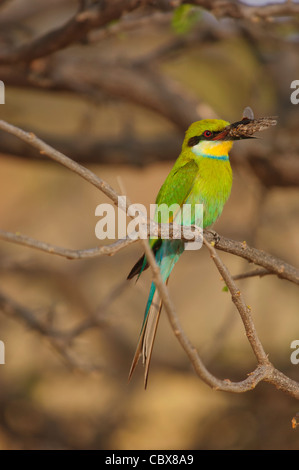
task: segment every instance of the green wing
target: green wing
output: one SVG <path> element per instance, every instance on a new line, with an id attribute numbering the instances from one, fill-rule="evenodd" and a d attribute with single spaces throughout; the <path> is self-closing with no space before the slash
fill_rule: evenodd
<path id="1" fill-rule="evenodd" d="M 166 204 L 169 208 L 172 204 L 177 204 L 179 208 L 184 204 L 192 190 L 199 170 L 197 163 L 193 159 L 184 165 L 178 168 L 174 167 L 169 174 L 161 188 L 156 199 L 156 205 Z M 162 218 L 161 222 L 165 223 L 170 222 L 175 219 L 175 214 L 166 220 Z"/>
<path id="2" fill-rule="evenodd" d="M 173 204 L 177 204 L 181 207 L 184 203 L 192 190 L 196 177 L 198 174 L 198 166 L 194 160 L 188 162 L 184 165 L 179 167 L 174 166 L 161 188 L 156 199 L 156 204 L 158 205 L 165 204 L 170 207 Z M 140 276 L 141 274 L 148 266 L 145 256 L 144 254 L 133 267 L 127 278 L 131 279 L 136 275 Z M 152 238 L 149 243 L 155 254 L 160 247 L 162 240 Z M 161 221 L 165 223 L 173 221 L 168 219 L 168 220 Z M 175 218 L 175 213 L 171 218 L 171 219 Z"/>

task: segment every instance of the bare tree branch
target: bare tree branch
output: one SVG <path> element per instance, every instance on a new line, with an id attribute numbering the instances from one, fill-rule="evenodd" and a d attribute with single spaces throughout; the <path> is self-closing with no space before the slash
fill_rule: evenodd
<path id="1" fill-rule="evenodd" d="M 299 6 L 291 2 L 282 4 L 251 7 L 236 0 L 232 1 L 218 0 L 157 0 L 153 3 L 152 0 L 112 0 L 106 1 L 100 0 L 87 9 L 80 8 L 78 12 L 69 20 L 65 24 L 34 40 L 13 50 L 5 51 L 0 55 L 0 65 L 6 65 L 19 62 L 23 62 L 27 63 L 31 61 L 54 53 L 69 46 L 71 44 L 77 42 L 82 41 L 91 30 L 105 27 L 113 21 L 118 20 L 125 14 L 133 11 L 142 6 L 150 6 L 163 11 L 172 11 L 180 5 L 186 3 L 201 7 L 209 11 L 218 17 L 229 17 L 237 19 L 261 19 L 266 20 L 274 16 L 283 16 L 299 13 Z"/>
<path id="2" fill-rule="evenodd" d="M 174 124 L 183 131 L 193 122 L 200 118 L 200 102 L 176 82 L 155 69 L 149 63 L 145 66 L 133 66 L 129 64 L 124 64 L 97 60 L 92 62 L 88 59 L 72 57 L 68 59 L 64 57 L 55 60 L 48 64 L 44 64 L 40 73 L 34 73 L 29 69 L 17 67 L 5 67 L 0 69 L 1 79 L 8 85 L 55 91 L 66 91 L 82 95 L 93 100 L 102 100 L 102 95 L 128 101 L 156 112 Z"/>
<path id="3" fill-rule="evenodd" d="M 233 279 L 236 280 L 246 279 L 252 277 L 262 277 L 266 275 L 274 274 L 275 273 L 271 272 L 264 268 L 255 268 L 257 269 L 247 272 L 236 275 L 233 276 Z"/>
<path id="4" fill-rule="evenodd" d="M 217 378 L 209 372 L 182 328 L 169 295 L 167 287 L 163 280 L 154 256 L 146 240 L 142 241 L 146 256 L 149 264 L 152 270 L 153 279 L 160 295 L 173 331 L 176 337 L 189 358 L 197 375 L 206 383 L 214 389 L 235 393 L 242 393 L 254 389 L 259 382 L 266 381 L 272 384 L 277 388 L 299 400 L 299 383 L 292 380 L 279 371 L 270 363 L 256 332 L 251 316 L 243 300 L 241 295 L 227 269 L 218 256 L 213 246 L 204 239 L 204 242 L 212 254 L 213 259 L 219 271 L 224 278 L 231 292 L 233 301 L 237 307 L 243 321 L 247 337 L 258 360 L 258 364 L 254 371 L 249 374 L 247 379 L 239 382 L 233 382 L 228 379 L 221 380 Z"/>
<path id="5" fill-rule="evenodd" d="M 250 247 L 246 244 L 211 233 L 208 231 L 204 233 L 208 240 L 212 241 L 217 249 L 243 258 L 250 262 L 265 267 L 262 269 L 258 269 L 250 273 L 245 273 L 234 278 L 239 279 L 254 276 L 263 276 L 267 274 L 274 274 L 283 279 L 299 284 L 299 270 L 285 262 L 261 250 Z M 85 259 L 92 258 L 104 255 L 112 255 L 131 244 L 139 240 L 130 234 L 124 239 L 120 239 L 111 244 L 93 248 L 77 250 L 60 247 L 34 239 L 18 233 L 13 233 L 0 230 L 0 239 L 10 242 L 30 247 L 52 255 L 56 255 L 64 257 L 68 259 Z M 193 228 L 184 227 L 179 234 L 176 230 L 172 231 L 170 225 L 169 230 L 169 238 L 175 238 L 180 235 L 182 239 L 188 241 L 192 240 L 191 235 L 196 236 Z M 155 232 L 155 235 L 162 237 L 168 234 L 168 228 L 157 224 L 156 230 L 152 225 L 152 221 L 148 223 L 148 234 Z M 196 235 L 200 236 L 200 232 Z"/>
<path id="6" fill-rule="evenodd" d="M 91 184 L 101 191 L 112 200 L 114 204 L 118 205 L 120 195 L 106 182 L 97 176 L 91 171 L 75 162 L 65 155 L 50 146 L 37 137 L 32 133 L 27 132 L 2 120 L 0 120 L 0 129 L 1 129 L 16 136 L 39 150 L 41 154 L 46 155 L 55 161 L 61 164 L 86 180 Z"/>
<path id="7" fill-rule="evenodd" d="M 20 62 L 29 62 L 36 59 L 53 53 L 66 47 L 72 43 L 77 42 L 85 38 L 87 34 L 90 30 L 104 26 L 111 22 L 118 19 L 126 12 L 132 11 L 141 5 L 141 0 L 111 0 L 108 2 L 104 1 L 100 1 L 85 10 L 81 10 L 65 24 L 36 39 L 31 42 L 20 47 L 13 51 L 7 51 L 0 55 L 0 63 L 5 65 Z"/>
<path id="8" fill-rule="evenodd" d="M 231 294 L 233 303 L 234 303 L 240 315 L 243 322 L 248 340 L 259 363 L 261 364 L 268 365 L 269 361 L 261 343 L 257 335 L 251 314 L 250 310 L 247 306 L 240 291 L 237 287 L 227 268 L 218 255 L 214 247 L 214 243 L 208 242 L 204 236 L 203 242 L 210 252 L 211 257 L 224 280 Z"/>
<path id="9" fill-rule="evenodd" d="M 183 133 L 172 133 L 165 136 L 149 139 L 141 139 L 137 136 L 125 132 L 117 138 L 111 139 L 101 139 L 88 137 L 84 134 L 70 138 L 60 137 L 49 135 L 43 135 L 42 140 L 47 141 L 53 147 L 59 149 L 63 153 L 72 155 L 73 160 L 82 164 L 126 164 L 140 167 L 144 167 L 155 162 L 172 161 L 180 151 Z M 230 159 L 234 168 L 249 168 L 265 188 L 286 187 L 299 187 L 299 161 L 296 154 L 278 152 L 274 149 L 269 150 L 269 157 L 261 152 L 248 149 L 237 156 L 234 150 Z M 36 149 L 25 143 L 17 141 L 8 134 L 2 133 L 0 141 L 0 153 L 16 156 L 25 159 L 40 159 L 41 155 Z M 175 120 L 183 125 L 185 117 L 177 115 Z"/>
<path id="10" fill-rule="evenodd" d="M 257 6 L 251 6 L 247 5 L 241 1 L 235 0 L 231 1 L 227 0 L 221 1 L 223 0 L 191 0 L 189 3 L 202 7 L 211 11 L 215 16 L 224 17 L 224 16 L 239 19 L 248 19 L 252 20 L 257 19 L 261 19 L 266 20 L 274 16 L 282 16 L 295 14 L 299 12 L 299 6 L 290 1 L 279 4 L 268 4 Z"/>
<path id="11" fill-rule="evenodd" d="M 98 364 L 96 365 L 83 361 L 74 355 L 70 348 L 71 344 L 76 338 L 89 329 L 96 327 L 102 328 L 108 325 L 108 318 L 107 309 L 123 292 L 129 285 L 127 281 L 122 281 L 113 289 L 108 294 L 102 301 L 95 312 L 91 312 L 87 318 L 81 321 L 74 327 L 66 329 L 59 329 L 52 326 L 50 322 L 40 320 L 38 314 L 27 308 L 0 291 L 0 311 L 9 317 L 13 316 L 16 320 L 20 320 L 28 328 L 37 332 L 47 339 L 50 345 L 62 358 L 68 367 L 81 370 L 85 372 L 91 372 L 97 370 L 103 370 L 103 366 Z"/>
<path id="12" fill-rule="evenodd" d="M 16 233 L 6 232 L 0 229 L 0 239 L 33 248 L 47 253 L 64 257 L 71 260 L 78 259 L 85 259 L 105 255 L 111 256 L 132 243 L 136 242 L 136 239 L 128 237 L 125 239 L 120 239 L 111 244 L 92 248 L 79 250 L 63 248 L 54 245 L 39 241 L 30 237 Z"/>
<path id="13" fill-rule="evenodd" d="M 274 273 L 278 276 L 298 284 L 299 282 L 299 270 L 279 259 L 261 250 L 248 246 L 246 242 L 240 242 L 222 237 L 218 237 L 218 234 L 215 235 L 207 231 L 206 236 L 207 240 L 214 243 L 216 248 L 222 251 L 236 255 L 245 259 L 250 262 L 263 267 L 269 271 Z"/>

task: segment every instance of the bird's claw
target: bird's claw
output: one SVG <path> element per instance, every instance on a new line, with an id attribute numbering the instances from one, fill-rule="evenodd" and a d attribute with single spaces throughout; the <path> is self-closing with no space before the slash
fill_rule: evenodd
<path id="1" fill-rule="evenodd" d="M 216 244 L 220 241 L 220 237 L 218 233 L 215 231 L 211 229 L 207 229 L 204 231 L 208 234 L 212 235 L 213 239 L 213 240 L 215 243 Z"/>

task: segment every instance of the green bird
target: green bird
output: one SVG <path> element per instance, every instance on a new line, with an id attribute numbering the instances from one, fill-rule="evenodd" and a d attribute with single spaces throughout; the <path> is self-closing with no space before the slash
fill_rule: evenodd
<path id="1" fill-rule="evenodd" d="M 158 222 L 169 223 L 178 221 L 183 225 L 198 225 L 196 218 L 195 204 L 203 204 L 203 216 L 202 227 L 206 228 L 212 225 L 221 214 L 224 206 L 230 195 L 232 184 L 232 171 L 229 160 L 229 153 L 235 140 L 247 138 L 254 132 L 263 129 L 252 123 L 259 122 L 245 117 L 242 121 L 231 124 L 225 120 L 207 119 L 192 123 L 186 132 L 181 152 L 160 190 L 156 199 L 157 206 L 164 204 L 168 205 L 177 204 L 180 209 L 185 204 L 191 204 L 191 220 L 186 221 L 180 212 L 170 213 L 167 220 L 162 216 L 154 218 Z M 161 299 L 154 283 L 152 282 L 146 308 L 140 336 L 128 378 L 130 379 L 141 355 L 145 366 L 144 381 L 145 389 L 147 384 L 150 361 L 162 305 Z M 154 253 L 163 281 L 167 283 L 172 270 L 184 250 L 184 240 L 176 240 L 155 238 L 148 241 Z M 128 279 L 140 274 L 149 266 L 144 254 L 135 265 L 129 274 Z"/>

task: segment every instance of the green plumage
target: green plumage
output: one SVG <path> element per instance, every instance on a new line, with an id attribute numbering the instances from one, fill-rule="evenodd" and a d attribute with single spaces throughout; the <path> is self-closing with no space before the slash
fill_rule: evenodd
<path id="1" fill-rule="evenodd" d="M 225 130 L 229 123 L 221 120 L 202 120 L 191 125 L 186 133 L 181 153 L 161 188 L 156 199 L 156 205 L 166 204 L 167 206 L 189 204 L 194 208 L 195 204 L 203 203 L 203 229 L 213 224 L 220 215 L 230 194 L 232 183 L 232 173 L 228 157 L 228 153 L 233 143 L 229 140 L 225 140 Z M 153 282 L 145 312 L 141 333 L 130 372 L 131 376 L 142 353 L 145 366 L 145 385 L 146 387 L 151 354 L 162 304 Z M 150 244 L 155 254 L 156 260 L 159 266 L 163 280 L 167 282 L 174 265 L 184 250 L 184 242 L 180 240 L 169 240 L 151 239 Z M 136 274 L 140 275 L 147 266 L 145 256 L 133 267 L 128 278 L 132 278 Z M 169 223 L 176 220 L 179 211 L 166 220 L 163 216 L 159 218 L 157 212 L 155 217 L 157 222 Z M 191 221 L 188 219 L 188 224 L 192 225 L 196 223 L 194 211 L 192 211 Z M 184 220 L 180 220 L 180 224 L 184 224 Z"/>
<path id="2" fill-rule="evenodd" d="M 232 183 L 232 172 L 229 160 L 214 159 L 200 155 L 196 155 L 188 144 L 189 139 L 195 135 L 201 135 L 205 130 L 218 131 L 230 123 L 220 120 L 204 120 L 192 124 L 186 133 L 181 153 L 161 188 L 158 194 L 156 201 L 158 205 L 164 203 L 170 205 L 176 203 L 181 205 L 188 203 L 192 205 L 202 203 L 204 212 L 203 221 L 203 229 L 213 224 L 220 215 L 227 200 L 230 194 Z M 225 155 L 227 155 L 227 147 L 231 148 L 231 143 L 226 142 L 224 145 L 221 141 L 218 144 L 222 156 L 221 145 L 225 147 L 223 150 Z"/>

